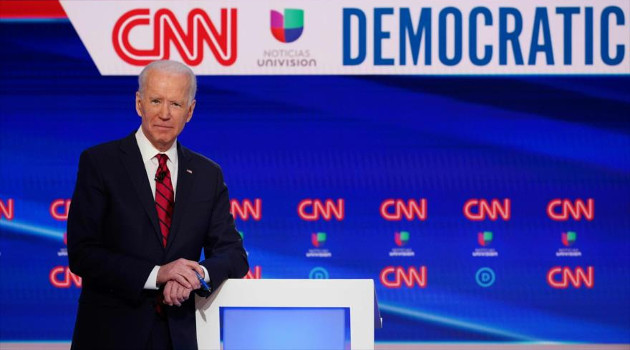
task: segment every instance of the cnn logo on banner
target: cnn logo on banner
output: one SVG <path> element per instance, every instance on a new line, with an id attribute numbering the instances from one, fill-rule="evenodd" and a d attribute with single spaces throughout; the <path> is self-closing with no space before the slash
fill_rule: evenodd
<path id="1" fill-rule="evenodd" d="M 171 45 L 175 48 L 185 63 L 191 66 L 196 66 L 202 63 L 204 56 L 204 50 L 207 46 L 218 63 L 224 66 L 231 66 L 237 60 L 237 9 L 220 9 L 220 26 L 215 25 L 206 11 L 196 8 L 189 11 L 184 24 L 171 10 L 162 8 L 151 14 L 151 10 L 146 7 L 129 11 L 122 15 L 115 23 L 112 33 L 112 42 L 116 53 L 122 60 L 131 65 L 144 66 L 156 60 L 169 59 L 171 55 Z M 131 38 L 141 37 L 138 32 L 142 34 L 149 33 L 149 42 L 132 42 Z M 150 46 L 142 49 L 138 46 Z"/>

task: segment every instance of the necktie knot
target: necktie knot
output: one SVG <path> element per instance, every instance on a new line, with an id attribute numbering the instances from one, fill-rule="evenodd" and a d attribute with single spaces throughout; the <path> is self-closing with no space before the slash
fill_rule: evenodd
<path id="1" fill-rule="evenodd" d="M 158 158 L 159 164 L 160 167 L 165 166 L 168 159 L 168 155 L 164 154 L 157 154 L 156 157 Z"/>

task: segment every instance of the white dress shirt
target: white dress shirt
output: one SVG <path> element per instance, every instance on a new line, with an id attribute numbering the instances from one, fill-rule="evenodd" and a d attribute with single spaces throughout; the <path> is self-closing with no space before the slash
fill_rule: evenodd
<path id="1" fill-rule="evenodd" d="M 157 156 L 159 154 L 166 154 L 168 157 L 167 164 L 171 177 L 171 181 L 173 185 L 173 189 L 175 198 L 177 193 L 178 165 L 177 141 L 176 140 L 168 150 L 164 152 L 159 151 L 146 137 L 143 132 L 141 126 L 135 135 L 151 188 L 151 191 L 155 199 L 156 184 L 155 180 L 155 176 L 159 166 L 159 162 Z"/>
<path id="2" fill-rule="evenodd" d="M 166 154 L 168 157 L 167 164 L 171 177 L 171 181 L 173 185 L 174 198 L 176 198 L 177 191 L 178 165 L 177 139 L 167 151 L 163 152 L 159 151 L 147 138 L 140 127 L 135 134 L 136 139 L 145 168 L 154 199 L 155 199 L 156 183 L 155 177 L 159 164 L 157 154 Z M 160 266 L 156 265 L 151 272 L 144 285 L 144 289 L 151 289 L 156 290 L 160 288 L 157 285 L 157 277 Z M 207 270 L 204 266 L 201 266 L 204 271 L 204 280 L 209 283 L 209 278 Z"/>

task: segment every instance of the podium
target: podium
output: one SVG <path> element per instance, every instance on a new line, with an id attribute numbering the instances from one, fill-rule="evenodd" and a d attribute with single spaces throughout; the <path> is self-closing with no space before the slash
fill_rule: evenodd
<path id="1" fill-rule="evenodd" d="M 285 349 L 297 350 L 304 349 L 374 349 L 374 329 L 382 326 L 375 293 L 373 280 L 367 279 L 261 279 L 257 280 L 231 279 L 226 281 L 208 298 L 196 297 L 196 321 L 198 345 L 200 350 L 272 349 L 276 350 Z"/>

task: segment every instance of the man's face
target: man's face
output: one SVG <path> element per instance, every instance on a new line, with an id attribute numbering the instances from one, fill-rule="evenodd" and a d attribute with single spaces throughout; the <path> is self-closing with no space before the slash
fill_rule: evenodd
<path id="1" fill-rule="evenodd" d="M 153 69 L 147 72 L 145 90 L 142 95 L 137 91 L 136 96 L 136 109 L 138 114 L 142 119 L 142 128 L 143 132 L 150 142 L 160 151 L 165 151 L 169 149 L 186 124 L 192 117 L 196 101 L 189 102 L 189 80 L 186 75 Z"/>

